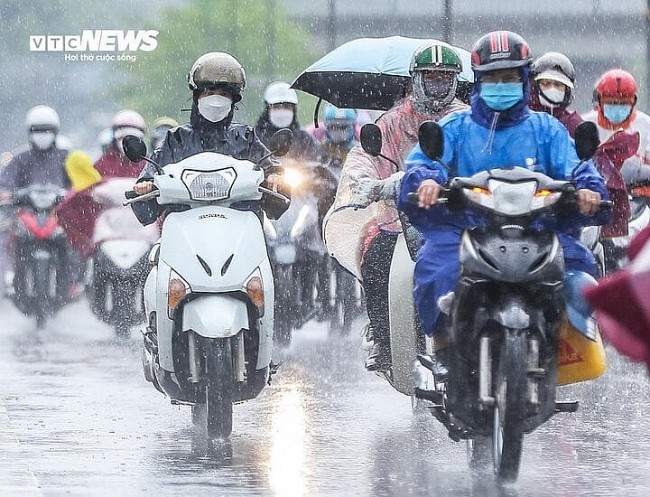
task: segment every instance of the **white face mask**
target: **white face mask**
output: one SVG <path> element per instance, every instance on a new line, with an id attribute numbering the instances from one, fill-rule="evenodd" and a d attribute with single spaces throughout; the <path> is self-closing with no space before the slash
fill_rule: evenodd
<path id="1" fill-rule="evenodd" d="M 45 131 L 41 132 L 30 132 L 30 140 L 33 145 L 39 150 L 46 150 L 50 148 L 53 144 L 55 140 L 55 133 L 51 131 Z"/>
<path id="2" fill-rule="evenodd" d="M 540 91 L 541 100 L 543 104 L 547 106 L 554 107 L 561 105 L 564 101 L 565 95 L 565 90 L 556 88 L 550 88 Z"/>
<path id="3" fill-rule="evenodd" d="M 275 127 L 280 128 L 285 128 L 290 126 L 293 121 L 294 117 L 294 112 L 289 109 L 269 109 L 269 120 Z"/>
<path id="4" fill-rule="evenodd" d="M 220 95 L 208 95 L 210 96 L 203 97 L 198 100 L 198 109 L 200 114 L 207 120 L 214 123 L 222 121 L 230 113 L 232 106 L 232 100 L 226 96 Z"/>

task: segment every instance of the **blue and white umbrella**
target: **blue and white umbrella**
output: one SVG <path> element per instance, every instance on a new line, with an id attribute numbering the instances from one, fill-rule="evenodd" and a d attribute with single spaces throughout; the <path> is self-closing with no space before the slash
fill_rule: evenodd
<path id="1" fill-rule="evenodd" d="M 434 43 L 448 44 L 436 40 L 394 36 L 383 38 L 361 38 L 345 43 L 327 54 L 303 71 L 293 83 L 292 88 L 301 90 L 327 101 L 339 107 L 387 110 L 400 98 L 404 95 L 410 80 L 409 67 L 414 52 L 425 44 Z M 474 77 L 471 67 L 471 57 L 469 52 L 461 48 L 451 46 L 461 58 L 463 70 L 459 76 L 459 80 L 473 83 Z"/>

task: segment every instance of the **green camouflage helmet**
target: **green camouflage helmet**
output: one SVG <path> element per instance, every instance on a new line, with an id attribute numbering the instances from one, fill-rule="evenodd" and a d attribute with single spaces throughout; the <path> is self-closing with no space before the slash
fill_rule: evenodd
<path id="1" fill-rule="evenodd" d="M 427 45 L 418 49 L 414 54 L 411 62 L 410 69 L 411 76 L 415 71 L 422 70 L 443 70 L 452 71 L 459 74 L 462 70 L 462 63 L 460 58 L 456 52 L 451 47 L 436 43 L 437 44 Z"/>

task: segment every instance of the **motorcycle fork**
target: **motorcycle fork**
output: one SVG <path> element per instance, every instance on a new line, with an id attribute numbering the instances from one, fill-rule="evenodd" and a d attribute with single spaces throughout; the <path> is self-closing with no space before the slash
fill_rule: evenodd
<path id="1" fill-rule="evenodd" d="M 235 381 L 243 383 L 246 379 L 245 368 L 245 359 L 244 336 L 242 331 L 235 338 L 231 340 L 233 363 L 233 370 Z"/>
<path id="2" fill-rule="evenodd" d="M 201 354 L 197 353 L 200 349 L 200 345 L 197 341 L 197 335 L 191 330 L 187 332 L 188 336 L 188 345 L 189 379 L 191 383 L 199 383 L 201 379 Z"/>
<path id="3" fill-rule="evenodd" d="M 488 336 L 481 336 L 479 344 L 479 392 L 479 405 L 482 410 L 494 406 L 495 399 L 492 395 L 492 362 L 491 345 L 492 339 Z"/>
<path id="4" fill-rule="evenodd" d="M 481 336 L 479 346 L 479 404 L 482 409 L 493 407 L 495 402 L 494 396 L 492 394 L 492 360 L 491 345 L 492 339 L 488 336 Z M 533 411 L 539 410 L 539 387 L 538 378 L 544 375 L 544 370 L 540 368 L 539 360 L 539 339 L 531 336 L 528 340 L 528 373 L 527 382 L 528 402 Z"/>

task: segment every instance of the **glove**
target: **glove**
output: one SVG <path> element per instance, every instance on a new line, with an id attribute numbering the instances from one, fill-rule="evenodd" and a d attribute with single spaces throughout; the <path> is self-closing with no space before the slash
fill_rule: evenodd
<path id="1" fill-rule="evenodd" d="M 389 200 L 394 199 L 401 185 L 401 180 L 405 173 L 401 171 L 393 174 L 387 178 L 381 180 L 369 178 L 361 178 L 353 188 L 352 193 L 351 204 L 360 207 L 366 207 L 379 200 Z"/>

